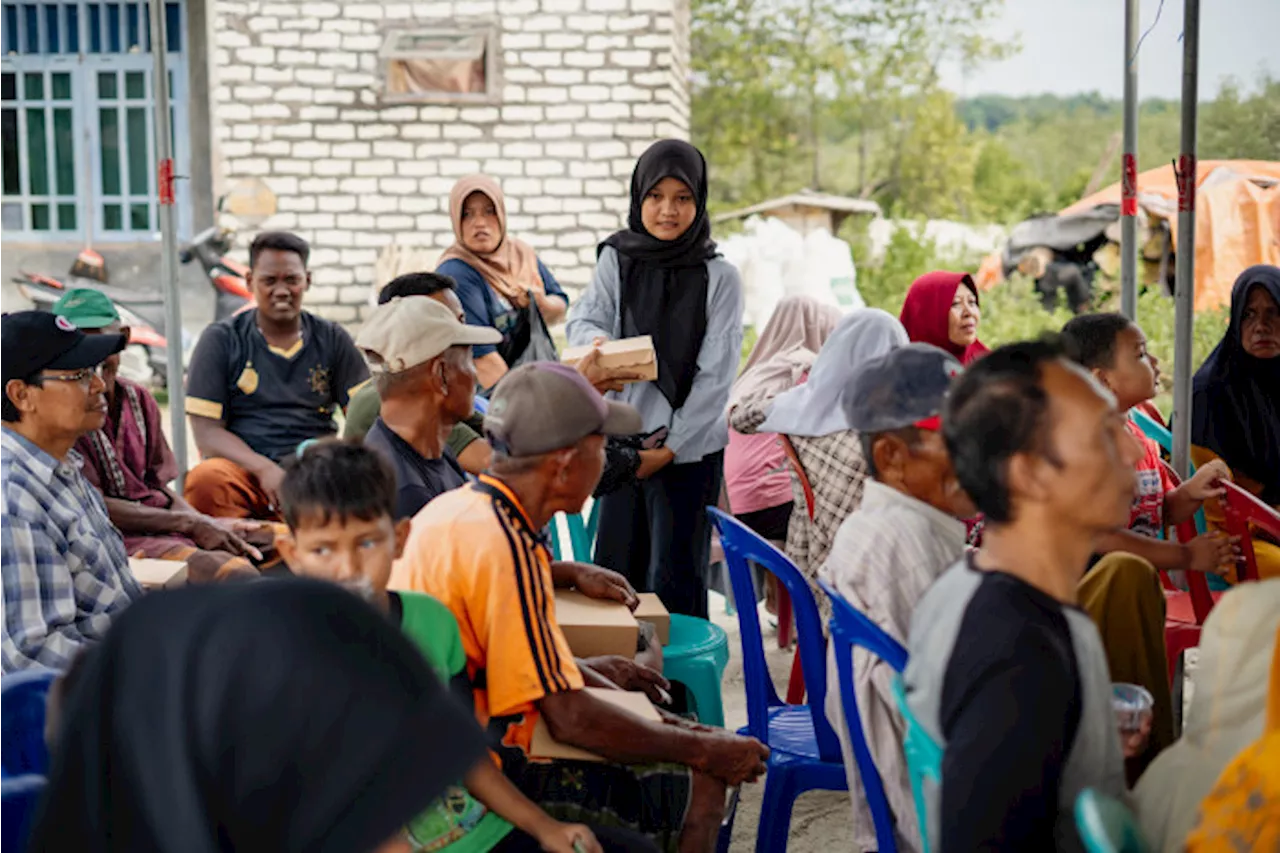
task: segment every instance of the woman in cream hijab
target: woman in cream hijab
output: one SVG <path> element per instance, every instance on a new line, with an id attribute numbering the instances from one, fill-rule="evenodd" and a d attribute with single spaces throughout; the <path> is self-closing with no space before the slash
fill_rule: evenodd
<path id="1" fill-rule="evenodd" d="M 1239 586 L 1222 597 L 1204 624 L 1200 645 L 1191 705 L 1182 737 L 1153 761 L 1139 781 L 1134 792 L 1135 806 L 1146 838 L 1154 851 L 1181 851 L 1197 820 L 1197 813 L 1228 763 L 1262 734 L 1267 703 L 1270 665 L 1280 620 L 1280 578 Z"/>
<path id="2" fill-rule="evenodd" d="M 535 251 L 526 243 L 508 234 L 504 194 L 496 180 L 484 175 L 472 175 L 460 179 L 450 193 L 449 208 L 456 242 L 441 256 L 436 272 L 454 278 L 468 324 L 492 327 L 503 333 L 506 344 L 531 300 L 535 302 L 547 327 L 564 319 L 569 300 L 550 272 L 537 258 Z M 482 388 L 490 388 L 509 370 L 498 346 L 484 345 L 473 348 L 478 379 Z"/>

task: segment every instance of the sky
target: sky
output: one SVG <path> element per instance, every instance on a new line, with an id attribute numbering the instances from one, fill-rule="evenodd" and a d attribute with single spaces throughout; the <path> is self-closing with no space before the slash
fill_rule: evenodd
<path id="1" fill-rule="evenodd" d="M 1124 57 L 1124 0 L 1004 0 L 1003 18 L 989 27 L 987 36 L 998 39 L 1019 36 L 1022 48 L 1015 57 L 964 74 L 959 67 L 944 68 L 943 81 L 947 88 L 962 96 L 986 94 L 1028 95 L 1046 93 L 1065 95 L 1093 91 L 1117 98 L 1123 95 Z M 1201 0 L 1199 95 L 1202 100 L 1214 97 L 1223 78 L 1234 77 L 1248 86 L 1263 68 L 1280 76 L 1280 53 L 1275 49 L 1280 32 L 1280 0 Z M 1155 25 L 1138 52 L 1139 97 L 1181 98 L 1183 0 L 1166 0 L 1156 23 L 1159 0 L 1139 0 L 1140 33 Z"/>

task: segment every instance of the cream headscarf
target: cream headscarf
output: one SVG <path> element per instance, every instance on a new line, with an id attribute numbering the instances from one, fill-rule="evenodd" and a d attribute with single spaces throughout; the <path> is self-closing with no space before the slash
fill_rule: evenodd
<path id="1" fill-rule="evenodd" d="M 766 324 L 730 394 L 730 407 L 765 390 L 775 395 L 792 386 L 792 367 L 798 354 L 804 351 L 810 364 L 843 316 L 839 308 L 823 304 L 808 296 L 791 296 L 780 301 Z"/>
<path id="2" fill-rule="evenodd" d="M 1268 699 L 1268 675 L 1280 619 L 1280 578 L 1239 585 L 1221 597 L 1203 626 L 1197 668 L 1192 677 L 1194 688 L 1188 719 L 1181 738 L 1153 760 L 1134 790 L 1136 808 L 1144 833 L 1154 851 L 1180 851 L 1196 823 L 1197 811 L 1228 763 L 1262 734 Z"/>
<path id="3" fill-rule="evenodd" d="M 504 195 L 497 181 L 487 176 L 478 174 L 460 178 L 450 192 L 449 207 L 455 239 L 454 244 L 442 254 L 437 265 L 451 259 L 461 260 L 480 273 L 494 290 L 509 301 L 522 298 L 529 290 L 543 292 L 545 287 L 538 269 L 536 254 L 532 247 L 508 234 Z M 462 219 L 464 205 L 469 196 L 478 192 L 492 200 L 503 237 L 496 251 L 483 255 L 477 254 L 466 247 L 463 242 Z"/>

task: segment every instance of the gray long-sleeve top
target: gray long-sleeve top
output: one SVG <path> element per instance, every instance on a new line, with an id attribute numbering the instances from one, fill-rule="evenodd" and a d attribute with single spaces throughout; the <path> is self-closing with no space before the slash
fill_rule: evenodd
<path id="1" fill-rule="evenodd" d="M 635 406 L 642 416 L 646 433 L 665 425 L 670 429 L 666 444 L 675 454 L 674 464 L 692 463 L 725 448 L 728 442 L 728 426 L 725 413 L 732 384 L 738 372 L 743 336 L 742 320 L 744 305 L 741 281 L 737 268 L 719 256 L 708 261 L 707 328 L 697 360 L 697 370 L 689 396 L 682 407 L 676 412 L 654 382 L 634 383 L 610 397 Z M 570 346 L 590 345 L 596 336 L 612 340 L 621 338 L 620 277 L 617 250 L 607 246 L 601 254 L 590 286 L 570 310 L 566 329 Z"/>

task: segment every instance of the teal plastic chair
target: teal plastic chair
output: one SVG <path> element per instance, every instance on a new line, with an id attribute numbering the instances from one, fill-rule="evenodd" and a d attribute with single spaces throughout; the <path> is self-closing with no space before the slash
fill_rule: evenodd
<path id="1" fill-rule="evenodd" d="M 591 508 L 585 518 L 580 514 L 568 515 L 566 519 L 570 535 L 570 542 L 574 559 L 581 562 L 592 562 L 594 558 L 594 546 L 598 530 L 600 501 L 596 500 L 592 504 Z"/>
<path id="2" fill-rule="evenodd" d="M 724 727 L 724 711 L 721 685 L 723 674 L 730 656 L 727 634 L 722 628 L 706 620 L 680 614 L 670 614 L 670 643 L 663 647 L 663 674 L 668 680 L 681 683 L 686 687 L 691 705 L 700 722 L 710 726 Z"/>
<path id="3" fill-rule="evenodd" d="M 904 683 L 900 674 L 894 674 L 893 690 L 897 706 L 906 724 L 904 743 L 904 752 L 907 762 L 920 833 L 924 853 L 930 853 L 928 823 L 924 790 L 925 779 L 940 789 L 943 754 L 943 749 L 922 726 L 911 711 L 906 700 Z"/>
<path id="4" fill-rule="evenodd" d="M 1079 793 L 1075 802 L 1074 813 L 1077 829 L 1086 850 L 1090 853 L 1146 853 L 1149 849 L 1133 814 L 1122 802 L 1088 787 Z"/>

